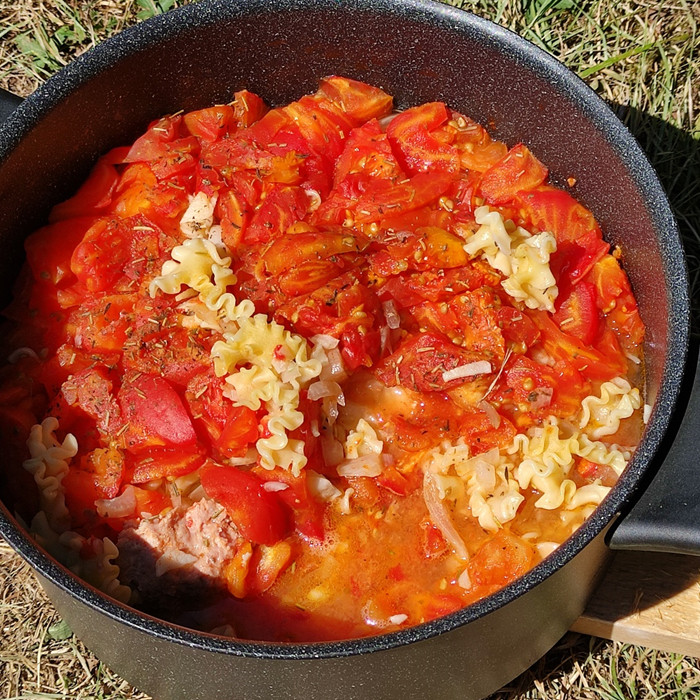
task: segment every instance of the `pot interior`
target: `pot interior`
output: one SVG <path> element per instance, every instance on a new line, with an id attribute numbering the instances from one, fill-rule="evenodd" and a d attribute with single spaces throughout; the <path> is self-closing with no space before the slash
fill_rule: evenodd
<path id="1" fill-rule="evenodd" d="M 5 254 L 0 259 L 3 304 L 7 302 L 22 259 L 22 239 L 44 221 L 51 206 L 72 193 L 101 153 L 130 142 L 160 115 L 228 101 L 234 91 L 246 88 L 279 105 L 315 89 L 319 78 L 331 74 L 345 75 L 380 86 L 395 97 L 398 108 L 438 99 L 478 120 L 496 137 L 511 145 L 523 141 L 549 169 L 556 184 L 575 178 L 574 196 L 594 212 L 611 244 L 622 247 L 624 267 L 630 276 L 647 329 L 646 358 L 647 402 L 657 405 L 642 445 L 614 494 L 584 528 L 539 570 L 525 577 L 525 587 L 552 572 L 592 539 L 632 495 L 636 482 L 647 467 L 666 426 L 682 369 L 687 313 L 684 266 L 677 231 L 660 187 L 635 141 L 597 97 L 562 66 L 516 36 L 476 17 L 436 4 L 359 0 L 335 4 L 316 0 L 280 2 L 251 1 L 192 5 L 130 30 L 75 62 L 31 97 L 7 122 L 0 136 L 0 237 Z M 39 570 L 53 579 L 66 575 L 16 533 L 10 519 L 3 518 L 2 529 Z M 464 622 L 520 595 L 522 587 L 503 592 L 447 623 Z M 127 615 L 110 604 L 110 614 Z M 89 604 L 104 605 L 89 594 Z M 442 630 L 438 620 L 431 633 Z"/>

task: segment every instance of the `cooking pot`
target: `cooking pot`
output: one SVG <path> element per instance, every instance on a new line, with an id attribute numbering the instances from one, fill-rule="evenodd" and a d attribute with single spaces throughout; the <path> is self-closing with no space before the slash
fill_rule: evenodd
<path id="1" fill-rule="evenodd" d="M 78 636 L 112 669 L 155 698 L 327 698 L 402 697 L 476 698 L 498 689 L 545 653 L 580 614 L 603 572 L 611 547 L 639 547 L 700 553 L 697 508 L 687 496 L 696 479 L 689 474 L 697 431 L 691 413 L 670 451 L 667 433 L 681 385 L 688 340 L 688 296 L 683 254 L 676 225 L 659 183 L 636 142 L 600 99 L 557 61 L 515 35 L 487 21 L 443 5 L 415 0 L 243 0 L 194 4 L 144 23 L 106 42 L 73 62 L 16 108 L 9 95 L 3 95 L 3 110 L 10 113 L 0 130 L 0 271 L 7 302 L 11 283 L 22 262 L 22 238 L 43 222 L 52 205 L 71 194 L 98 156 L 114 146 L 129 143 L 157 116 L 228 101 L 233 92 L 245 87 L 280 105 L 315 89 L 320 76 L 336 73 L 379 85 L 395 97 L 399 108 L 439 99 L 485 124 L 493 136 L 512 145 L 522 140 L 549 168 L 555 183 L 574 177 L 576 197 L 593 211 L 612 245 L 619 245 L 648 331 L 645 345 L 646 401 L 653 407 L 643 439 L 616 487 L 579 531 L 532 571 L 492 596 L 452 614 L 409 629 L 360 640 L 307 644 L 252 643 L 195 632 L 152 618 L 108 598 L 78 580 L 33 543 L 6 507 L 0 508 L 0 532 L 31 565 L 56 606 Z"/>

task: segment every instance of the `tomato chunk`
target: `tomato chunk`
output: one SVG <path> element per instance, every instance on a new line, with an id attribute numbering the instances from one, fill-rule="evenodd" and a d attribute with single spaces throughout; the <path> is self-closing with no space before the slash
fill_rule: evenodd
<path id="1" fill-rule="evenodd" d="M 165 379 L 155 375 L 142 374 L 131 377 L 123 384 L 119 393 L 119 402 L 125 419 L 133 426 L 140 428 L 146 435 L 155 437 L 170 445 L 184 445 L 193 444 L 196 440 L 196 435 L 190 418 L 179 395 Z"/>
<path id="2" fill-rule="evenodd" d="M 209 461 L 201 470 L 200 479 L 207 496 L 217 501 L 223 506 L 244 537 L 257 544 L 272 545 L 282 539 L 288 533 L 288 518 L 277 495 L 264 489 L 263 481 L 252 473 L 242 471 L 234 467 L 223 467 Z"/>

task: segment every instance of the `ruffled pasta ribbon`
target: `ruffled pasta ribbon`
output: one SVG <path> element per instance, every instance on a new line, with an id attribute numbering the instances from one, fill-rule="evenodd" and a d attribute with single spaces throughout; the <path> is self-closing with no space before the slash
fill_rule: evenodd
<path id="1" fill-rule="evenodd" d="M 213 345 L 211 354 L 217 376 L 225 376 L 235 405 L 245 406 L 257 411 L 263 404 L 268 411 L 267 436 L 255 442 L 262 467 L 269 469 L 279 466 L 298 475 L 307 462 L 302 441 L 289 439 L 288 433 L 300 427 L 305 417 L 298 410 L 300 390 L 321 373 L 322 362 L 311 356 L 308 342 L 302 337 L 290 332 L 263 314 L 254 315 L 255 308 L 251 300 L 239 301 L 226 289 L 237 281 L 230 267 L 232 258 L 222 254 L 211 240 L 195 237 L 172 249 L 172 260 L 164 263 L 161 275 L 152 282 L 149 293 L 154 296 L 158 291 L 188 297 L 187 291 L 181 292 L 183 287 L 197 292 L 199 301 L 222 322 L 218 324 L 223 331 L 223 339 Z M 214 319 L 207 319 L 208 327 L 214 327 Z"/>

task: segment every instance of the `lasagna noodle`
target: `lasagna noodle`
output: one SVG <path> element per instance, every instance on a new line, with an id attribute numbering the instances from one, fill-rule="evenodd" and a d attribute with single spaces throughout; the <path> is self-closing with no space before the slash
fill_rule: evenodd
<path id="1" fill-rule="evenodd" d="M 504 275 L 503 288 L 511 297 L 524 303 L 528 308 L 554 311 L 554 302 L 558 294 L 556 281 L 549 267 L 550 254 L 556 251 L 556 242 L 552 233 L 544 232 L 533 235 L 524 228 L 515 226 L 511 220 L 505 221 L 499 211 L 490 211 L 486 205 L 475 210 L 475 220 L 481 227 L 468 237 L 464 247 L 465 251 L 471 256 L 479 255 L 487 261 L 490 266 Z"/>
<path id="2" fill-rule="evenodd" d="M 41 510 L 45 513 L 49 526 L 59 533 L 67 530 L 70 525 L 70 515 L 66 506 L 62 481 L 69 469 L 69 462 L 78 453 L 78 442 L 72 434 L 67 434 L 62 443 L 58 442 L 55 433 L 59 425 L 58 420 L 53 417 L 47 417 L 39 424 L 33 426 L 27 441 L 30 457 L 23 464 L 24 469 L 32 474 L 39 491 Z"/>
<path id="3" fill-rule="evenodd" d="M 615 434 L 619 429 L 621 420 L 631 417 L 635 411 L 641 407 L 641 397 L 638 389 L 632 387 L 628 381 L 620 376 L 609 382 L 605 382 L 600 386 L 600 397 L 592 395 L 582 399 L 582 413 L 579 425 L 581 429 L 587 428 L 593 438 L 597 439 L 604 436 Z"/>
<path id="4" fill-rule="evenodd" d="M 482 454 L 470 456 L 468 446 L 462 442 L 433 449 L 428 456 L 425 468 L 435 474 L 435 481 L 441 498 L 450 498 L 456 501 L 466 498 L 472 515 L 484 530 L 494 532 L 515 518 L 526 489 L 533 488 L 541 494 L 535 503 L 535 507 L 547 510 L 564 509 L 575 510 L 585 506 L 599 504 L 611 489 L 598 483 L 577 487 L 570 475 L 575 463 L 575 457 L 583 457 L 597 463 L 611 466 L 618 474 L 622 472 L 630 455 L 616 446 L 593 441 L 587 435 L 576 432 L 570 437 L 563 436 L 555 418 L 551 417 L 542 426 L 530 428 L 527 433 L 517 434 L 509 446 L 501 450 L 494 448 Z"/>

